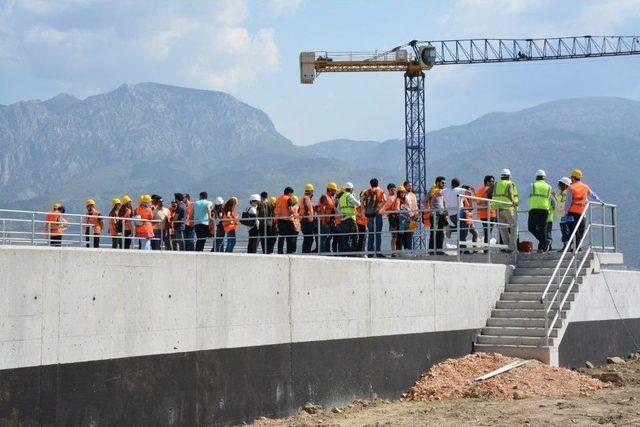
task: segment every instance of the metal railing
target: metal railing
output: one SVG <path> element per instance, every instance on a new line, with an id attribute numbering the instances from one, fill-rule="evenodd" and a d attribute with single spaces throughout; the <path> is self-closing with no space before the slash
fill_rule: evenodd
<path id="1" fill-rule="evenodd" d="M 561 316 L 566 303 L 574 287 L 577 283 L 581 272 L 595 248 L 604 252 L 610 250 L 617 252 L 617 205 L 589 202 L 587 206 L 578 219 L 573 221 L 573 230 L 565 244 L 564 249 L 540 298 L 540 303 L 544 305 L 544 322 L 546 347 L 548 347 L 551 332 L 554 328 L 556 323 Z M 600 207 L 600 222 L 594 222 L 594 211 L 596 207 Z M 599 244 L 594 241 L 594 230 L 601 229 L 600 235 L 601 239 Z M 611 231 L 612 246 L 608 246 L 606 236 L 607 229 Z M 610 210 L 611 223 L 607 223 L 606 210 Z M 551 290 L 554 284 L 558 287 L 552 294 Z M 584 225 L 588 216 L 588 224 Z M 569 277 L 569 283 L 564 283 Z"/>
<path id="2" fill-rule="evenodd" d="M 348 229 L 343 226 L 347 222 L 339 213 L 323 215 L 314 214 L 313 225 L 303 225 L 305 219 L 299 215 L 286 218 L 268 217 L 254 217 L 257 228 L 240 225 L 241 218 L 235 219 L 236 229 L 231 232 L 222 232 L 225 220 L 217 216 L 212 220 L 206 237 L 199 236 L 176 238 L 173 232 L 176 223 L 172 221 L 144 220 L 135 218 L 80 214 L 59 214 L 60 222 L 47 221 L 48 212 L 0 209 L 0 245 L 14 245 L 88 247 L 135 249 L 135 242 L 149 240 L 156 250 L 175 250 L 188 245 L 189 241 L 195 247 L 199 240 L 205 242 L 200 249 L 212 252 L 248 250 L 252 247 L 255 253 L 261 248 L 263 253 L 273 253 L 280 244 L 282 248 L 281 253 L 299 253 L 301 235 L 306 254 L 341 256 L 398 256 L 406 258 L 425 257 L 429 255 L 455 255 L 459 261 L 466 254 L 484 253 L 489 263 L 496 251 L 506 251 L 508 247 L 499 243 L 499 237 L 493 238 L 506 223 L 476 218 L 479 208 L 472 206 L 470 208 L 450 209 L 446 212 L 430 209 L 385 211 L 373 222 L 380 221 L 375 228 L 369 230 L 361 213 Z M 136 236 L 136 225 L 148 222 L 156 226 L 159 231 L 153 238 Z M 130 225 L 125 233 L 124 225 L 113 235 L 108 234 L 108 225 L 111 220 Z M 414 236 L 422 236 L 432 243 L 421 249 L 413 248 L 412 244 Z M 483 201 L 488 207 L 492 200 L 471 196 L 462 196 L 468 198 L 474 206 Z M 93 223 L 97 218 L 103 221 L 103 231 L 97 233 Z M 52 239 L 52 234 L 49 228 L 52 224 L 59 228 L 59 238 Z M 423 217 L 429 217 L 433 225 L 428 227 L 424 224 Z M 277 222 L 291 221 L 286 226 L 278 229 Z M 398 225 L 391 228 L 389 218 L 394 218 Z M 465 234 L 475 236 L 471 241 L 460 237 Z M 447 218 L 444 226 L 438 225 L 442 216 Z M 314 249 L 308 250 L 309 242 Z M 293 229 L 290 234 L 285 229 Z"/>

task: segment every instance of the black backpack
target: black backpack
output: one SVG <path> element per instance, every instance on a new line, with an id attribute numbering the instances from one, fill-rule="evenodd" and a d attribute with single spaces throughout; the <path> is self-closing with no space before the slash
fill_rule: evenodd
<path id="1" fill-rule="evenodd" d="M 255 227 L 256 225 L 256 220 L 257 216 L 248 212 L 250 208 L 246 208 L 248 209 L 244 211 L 241 216 L 240 223 L 245 226 L 250 227 Z"/>
<path id="2" fill-rule="evenodd" d="M 366 192 L 363 203 L 365 207 L 365 217 L 375 217 L 378 213 L 378 209 L 377 207 L 379 202 L 378 197 L 379 191 L 375 191 L 370 189 Z"/>

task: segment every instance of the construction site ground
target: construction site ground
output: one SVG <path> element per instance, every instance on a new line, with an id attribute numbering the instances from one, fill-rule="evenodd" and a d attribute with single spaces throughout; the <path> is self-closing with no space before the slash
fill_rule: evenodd
<path id="1" fill-rule="evenodd" d="M 632 357 L 596 368 L 580 368 L 578 371 L 590 377 L 606 378 L 606 388 L 562 396 L 536 397 L 521 397 L 516 393 L 514 398 L 480 398 L 474 397 L 410 400 L 411 392 L 403 399 L 395 401 L 376 400 L 370 401 L 357 400 L 341 408 L 323 408 L 309 403 L 293 416 L 285 419 L 260 419 L 255 421 L 255 425 L 278 426 L 412 426 L 416 425 L 441 426 L 476 425 L 482 426 L 543 425 L 575 425 L 579 426 L 594 425 L 640 426 L 640 352 Z"/>

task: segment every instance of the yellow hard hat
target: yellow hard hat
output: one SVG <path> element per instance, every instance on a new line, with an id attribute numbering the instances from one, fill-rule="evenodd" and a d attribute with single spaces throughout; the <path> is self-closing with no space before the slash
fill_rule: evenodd
<path id="1" fill-rule="evenodd" d="M 137 201 L 140 203 L 142 203 L 144 198 L 144 195 L 141 195 L 139 196 Z"/>
<path id="2" fill-rule="evenodd" d="M 112 205 L 122 204 L 121 200 L 118 198 L 113 198 L 112 201 Z"/>
<path id="3" fill-rule="evenodd" d="M 406 188 L 405 187 L 401 185 L 402 186 L 397 187 L 397 192 L 406 192 Z"/>
<path id="4" fill-rule="evenodd" d="M 128 195 L 124 195 L 121 199 L 121 200 L 123 204 L 130 203 L 132 200 Z"/>
<path id="5" fill-rule="evenodd" d="M 307 191 L 312 191 L 314 190 L 314 186 L 311 184 L 306 184 L 304 188 L 306 192 Z"/>
<path id="6" fill-rule="evenodd" d="M 271 196 L 270 198 L 269 196 L 269 201 L 272 205 L 273 204 L 276 202 L 276 198 L 275 196 Z"/>
<path id="7" fill-rule="evenodd" d="M 292 200 L 294 204 L 297 204 L 299 201 L 298 197 L 296 195 L 292 195 L 291 197 L 291 201 Z"/>
<path id="8" fill-rule="evenodd" d="M 572 179 L 573 178 L 576 178 L 581 179 L 583 175 L 582 171 L 579 169 L 574 169 L 571 174 Z"/>
<path id="9" fill-rule="evenodd" d="M 151 196 L 147 194 L 146 194 L 142 196 L 142 201 L 146 203 L 150 203 L 152 200 Z"/>
<path id="10" fill-rule="evenodd" d="M 330 190 L 337 190 L 338 188 L 336 183 L 335 182 L 331 182 L 327 185 L 327 189 Z"/>
<path id="11" fill-rule="evenodd" d="M 54 203 L 52 208 L 55 209 L 59 209 L 61 206 L 61 204 L 59 203 Z"/>
<path id="12" fill-rule="evenodd" d="M 85 206 L 95 206 L 96 203 L 95 202 L 93 199 L 87 199 L 85 203 Z"/>

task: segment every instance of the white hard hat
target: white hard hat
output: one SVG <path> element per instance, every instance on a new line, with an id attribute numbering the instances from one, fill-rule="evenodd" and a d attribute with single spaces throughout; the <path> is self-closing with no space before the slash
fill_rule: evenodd
<path id="1" fill-rule="evenodd" d="M 501 176 L 511 176 L 511 174 L 510 170 L 505 168 L 501 172 Z"/>
<path id="2" fill-rule="evenodd" d="M 252 194 L 249 198 L 249 200 L 250 202 L 257 201 L 259 202 L 261 200 L 259 195 L 257 194 Z"/>
<path id="3" fill-rule="evenodd" d="M 546 177 L 546 172 L 544 170 L 540 169 L 538 170 L 537 170 L 535 175 L 536 177 L 540 176 L 542 177 Z"/>
<path id="4" fill-rule="evenodd" d="M 345 189 L 353 189 L 354 187 L 354 186 L 351 182 L 347 182 L 345 185 Z"/>
<path id="5" fill-rule="evenodd" d="M 564 183 L 564 184 L 569 186 L 573 182 L 571 182 L 570 178 L 566 177 L 562 177 L 559 181 L 559 182 Z"/>
<path id="6" fill-rule="evenodd" d="M 223 205 L 224 203 L 224 199 L 221 197 L 217 197 L 215 200 L 215 205 Z"/>

